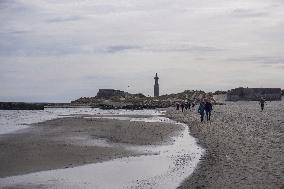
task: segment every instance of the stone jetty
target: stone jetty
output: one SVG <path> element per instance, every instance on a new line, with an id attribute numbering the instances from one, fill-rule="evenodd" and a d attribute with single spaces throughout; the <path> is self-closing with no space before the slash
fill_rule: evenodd
<path id="1" fill-rule="evenodd" d="M 44 104 L 38 103 L 32 103 L 16 102 L 0 102 L 0 110 L 43 110 L 44 108 Z"/>

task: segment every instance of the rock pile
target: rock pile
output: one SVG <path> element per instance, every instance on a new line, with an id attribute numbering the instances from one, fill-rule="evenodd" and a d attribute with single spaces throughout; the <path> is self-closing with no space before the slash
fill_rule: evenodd
<path id="1" fill-rule="evenodd" d="M 15 102 L 0 102 L 0 110 L 43 110 L 44 108 L 44 104 L 32 103 Z"/>
<path id="2" fill-rule="evenodd" d="M 205 98 L 209 99 L 213 99 L 213 94 L 209 93 L 205 93 L 204 91 L 190 90 L 186 90 L 183 92 L 175 94 L 164 95 L 157 97 L 147 97 L 141 93 L 135 94 L 131 94 L 123 91 L 111 89 L 100 89 L 98 93 L 95 97 L 82 97 L 76 100 L 71 102 L 71 105 L 85 105 L 90 106 L 94 108 L 109 109 L 136 109 L 134 110 L 145 109 L 166 108 L 172 106 L 176 106 L 174 105 L 178 102 L 186 101 L 197 102 L 201 101 L 199 100 Z"/>

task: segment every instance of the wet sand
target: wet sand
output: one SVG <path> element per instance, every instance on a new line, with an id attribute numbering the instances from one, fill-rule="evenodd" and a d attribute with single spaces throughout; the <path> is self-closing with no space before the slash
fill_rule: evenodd
<path id="1" fill-rule="evenodd" d="M 284 100 L 280 102 L 268 102 L 264 111 L 260 113 L 260 108 L 257 102 L 226 102 L 226 105 L 215 106 L 213 111 L 212 120 L 209 122 L 200 123 L 198 114 L 196 112 L 178 112 L 173 109 L 168 109 L 167 113 L 167 117 L 189 125 L 190 134 L 197 138 L 200 145 L 207 151 L 203 157 L 194 173 L 187 179 L 183 183 L 179 188 L 183 189 L 186 188 L 284 188 L 284 172 L 283 174 L 284 161 Z"/>
<path id="2" fill-rule="evenodd" d="M 154 123 L 136 122 L 132 122 L 125 120 L 116 120 L 97 118 L 88 119 L 81 117 L 66 117 L 35 124 L 28 128 L 17 132 L 3 135 L 0 136 L 0 177 L 5 177 L 47 170 L 73 167 L 86 164 L 100 162 L 122 157 L 138 156 L 146 153 L 125 149 L 124 144 L 131 145 L 152 145 L 173 142 L 171 137 L 176 135 L 182 130 L 181 126 L 175 124 L 152 122 Z"/>

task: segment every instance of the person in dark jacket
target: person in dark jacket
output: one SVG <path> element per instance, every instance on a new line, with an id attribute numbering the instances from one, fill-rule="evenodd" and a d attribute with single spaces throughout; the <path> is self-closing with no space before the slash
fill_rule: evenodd
<path id="1" fill-rule="evenodd" d="M 176 110 L 179 110 L 180 104 L 178 103 L 176 103 Z"/>
<path id="2" fill-rule="evenodd" d="M 211 102 L 209 101 L 208 100 L 205 104 L 205 108 L 203 109 L 205 109 L 207 121 L 209 121 L 211 116 L 211 112 L 213 108 L 213 106 Z"/>
<path id="3" fill-rule="evenodd" d="M 265 102 L 265 98 L 262 97 L 259 102 L 259 103 L 261 106 L 261 111 L 265 110 L 264 109 Z"/>
<path id="4" fill-rule="evenodd" d="M 181 109 L 183 113 L 184 111 L 185 105 L 183 101 L 181 104 Z"/>
<path id="5" fill-rule="evenodd" d="M 189 99 L 187 103 L 187 107 L 190 111 L 191 107 L 191 103 Z"/>
<path id="6" fill-rule="evenodd" d="M 193 102 L 192 101 L 191 106 L 193 109 L 195 107 L 195 103 L 197 102 Z"/>
<path id="7" fill-rule="evenodd" d="M 198 109 L 198 113 L 199 113 L 201 117 L 199 118 L 201 118 L 201 122 L 203 122 L 204 118 L 205 104 L 204 102 L 200 102 L 199 108 Z"/>

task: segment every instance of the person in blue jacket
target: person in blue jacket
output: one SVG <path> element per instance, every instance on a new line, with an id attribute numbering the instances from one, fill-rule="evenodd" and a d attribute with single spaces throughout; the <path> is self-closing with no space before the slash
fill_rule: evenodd
<path id="1" fill-rule="evenodd" d="M 210 121 L 211 113 L 211 112 L 213 108 L 213 106 L 211 102 L 210 101 L 206 101 L 205 105 L 205 109 L 207 121 Z"/>
<path id="2" fill-rule="evenodd" d="M 199 106 L 198 109 L 198 113 L 199 113 L 201 117 L 199 118 L 201 118 L 201 122 L 203 122 L 204 118 L 205 104 L 203 101 L 201 101 Z"/>

